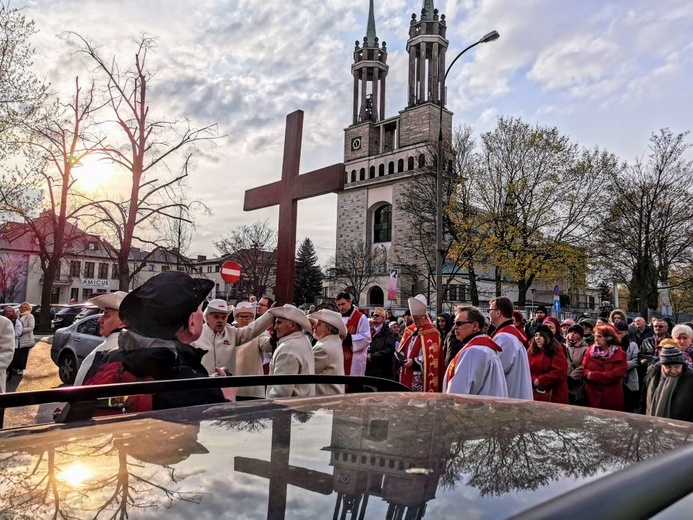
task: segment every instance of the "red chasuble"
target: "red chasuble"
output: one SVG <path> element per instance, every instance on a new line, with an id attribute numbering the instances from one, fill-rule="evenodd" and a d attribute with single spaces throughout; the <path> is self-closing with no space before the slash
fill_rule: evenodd
<path id="1" fill-rule="evenodd" d="M 490 338 L 480 333 L 472 338 L 457 354 L 449 364 L 445 375 L 446 389 L 449 382 L 455 374 L 455 370 L 460 358 L 465 350 L 473 346 L 485 346 L 497 352 L 502 352 L 502 348 Z"/>
<path id="2" fill-rule="evenodd" d="M 524 333 L 514 325 L 511 323 L 504 326 L 499 329 L 494 333 L 493 338 L 497 335 L 501 333 L 508 333 L 516 337 L 523 345 L 527 349 L 529 348 L 529 344 L 528 339 Z"/>
<path id="3" fill-rule="evenodd" d="M 358 325 L 360 320 L 363 315 L 357 308 L 353 308 L 353 312 L 346 322 L 346 326 L 348 334 L 342 343 L 344 362 L 344 371 L 345 375 L 350 375 L 353 355 L 352 340 L 351 335 L 356 333 L 358 329 Z"/>
<path id="4" fill-rule="evenodd" d="M 428 323 L 418 329 L 418 335 L 413 335 L 417 330 L 416 325 L 411 325 L 405 329 L 398 350 L 405 357 L 412 359 L 418 358 L 423 346 L 424 351 L 423 360 L 423 392 L 441 392 L 444 372 L 444 367 L 440 333 L 433 324 Z M 411 389 L 414 382 L 414 369 L 400 367 L 400 382 Z M 411 353 L 407 356 L 410 343 L 414 342 Z"/>

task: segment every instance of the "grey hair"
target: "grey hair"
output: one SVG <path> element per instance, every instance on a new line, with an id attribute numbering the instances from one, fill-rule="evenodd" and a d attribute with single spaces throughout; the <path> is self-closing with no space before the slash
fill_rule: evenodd
<path id="1" fill-rule="evenodd" d="M 689 338 L 693 339 L 693 329 L 687 325 L 683 324 L 679 324 L 674 327 L 671 334 L 674 339 L 678 334 L 682 332 L 688 336 Z"/>

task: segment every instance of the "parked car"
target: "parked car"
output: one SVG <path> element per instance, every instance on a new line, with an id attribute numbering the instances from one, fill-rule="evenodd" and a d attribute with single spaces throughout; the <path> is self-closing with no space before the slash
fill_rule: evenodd
<path id="1" fill-rule="evenodd" d="M 68 326 L 72 324 L 77 316 L 86 306 L 85 304 L 77 304 L 73 305 L 69 305 L 57 311 L 51 321 L 51 327 L 54 331 L 59 328 Z"/>
<path id="2" fill-rule="evenodd" d="M 403 392 L 257 401 L 207 405 L 117 416 L 67 424 L 50 424 L 0 432 L 0 476 L 4 514 L 32 518 L 218 518 L 419 518 L 557 518 L 568 520 L 583 518 L 649 518 L 661 510 L 657 518 L 690 518 L 688 494 L 693 490 L 693 424 L 566 405 L 468 396 Z M 97 390 L 67 388 L 62 393 Z M 15 395 L 0 396 L 3 405 Z"/>
<path id="3" fill-rule="evenodd" d="M 56 313 L 62 309 L 69 306 L 66 304 L 51 304 L 49 314 L 50 312 L 50 316 L 49 323 L 54 319 Z M 31 313 L 35 318 L 37 326 L 38 326 L 42 306 L 39 304 L 35 305 L 32 305 L 32 309 Z"/>
<path id="4" fill-rule="evenodd" d="M 58 367 L 60 380 L 64 383 L 72 384 L 83 360 L 88 354 L 105 340 L 99 333 L 99 320 L 101 314 L 89 316 L 78 321 L 67 327 L 61 328 L 55 331 L 51 348 L 51 358 Z"/>
<path id="5" fill-rule="evenodd" d="M 80 313 L 75 317 L 75 322 L 89 316 L 101 313 L 101 309 L 91 304 L 86 304 Z"/>

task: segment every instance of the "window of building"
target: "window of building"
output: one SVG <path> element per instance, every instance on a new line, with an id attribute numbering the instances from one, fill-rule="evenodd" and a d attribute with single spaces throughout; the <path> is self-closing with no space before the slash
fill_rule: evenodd
<path id="1" fill-rule="evenodd" d="M 108 277 L 109 265 L 106 263 L 99 263 L 98 276 L 99 279 L 107 279 Z"/>
<path id="2" fill-rule="evenodd" d="M 88 250 L 93 251 L 99 250 L 98 249 L 98 244 L 94 242 L 89 242 L 87 248 L 88 246 Z"/>
<path id="3" fill-rule="evenodd" d="M 170 270 L 170 266 L 168 265 L 162 265 L 161 270 L 163 272 L 168 271 Z"/>
<path id="4" fill-rule="evenodd" d="M 221 265 L 220 267 L 220 265 L 216 265 L 215 268 L 215 272 L 220 272 Z"/>
<path id="5" fill-rule="evenodd" d="M 119 279 L 119 271 L 118 266 L 117 264 L 113 264 L 112 267 L 112 272 L 111 279 L 115 280 Z"/>
<path id="6" fill-rule="evenodd" d="M 420 153 L 418 163 L 419 168 L 421 168 L 425 167 L 426 163 L 425 155 Z"/>
<path id="7" fill-rule="evenodd" d="M 72 260 L 70 264 L 70 276 L 75 277 L 80 277 L 81 265 L 80 261 L 76 260 Z"/>
<path id="8" fill-rule="evenodd" d="M 408 157 L 408 170 L 413 170 L 415 166 L 414 157 Z"/>
<path id="9" fill-rule="evenodd" d="M 79 301 L 79 288 L 71 288 L 70 291 L 70 298 L 71 302 L 73 299 L 75 302 Z"/>
<path id="10" fill-rule="evenodd" d="M 83 299 L 86 300 L 87 300 L 92 297 L 94 291 L 95 290 L 86 288 L 82 290 Z"/>
<path id="11" fill-rule="evenodd" d="M 451 301 L 459 301 L 458 298 L 458 286 L 453 284 L 452 283 L 449 287 L 448 296 L 448 300 Z"/>
<path id="12" fill-rule="evenodd" d="M 461 302 L 465 302 L 467 301 L 466 294 L 466 286 L 464 285 L 460 285 L 459 288 L 459 300 L 457 300 Z"/>
<path id="13" fill-rule="evenodd" d="M 404 171 L 404 161 L 403 159 L 399 159 L 397 165 L 397 172 L 399 173 Z"/>
<path id="14" fill-rule="evenodd" d="M 388 164 L 388 174 L 393 174 L 395 170 L 395 166 L 394 161 L 390 161 Z"/>
<path id="15" fill-rule="evenodd" d="M 379 166 L 379 176 L 384 176 L 385 172 L 385 165 L 381 163 Z"/>
<path id="16" fill-rule="evenodd" d="M 361 168 L 359 172 L 359 180 L 363 181 L 364 179 L 365 181 L 365 174 L 366 176 L 365 168 Z"/>
<path id="17" fill-rule="evenodd" d="M 391 204 L 386 204 L 377 209 L 374 213 L 374 222 L 373 243 L 379 243 L 390 242 L 391 240 L 392 219 L 391 212 Z"/>
<path id="18" fill-rule="evenodd" d="M 375 167 L 373 164 L 369 169 L 369 178 L 375 178 Z"/>
<path id="19" fill-rule="evenodd" d="M 352 170 L 351 173 L 351 182 L 356 182 L 356 170 Z"/>
<path id="20" fill-rule="evenodd" d="M 95 268 L 95 262 L 85 262 L 85 266 L 84 275 L 85 278 L 94 278 Z"/>

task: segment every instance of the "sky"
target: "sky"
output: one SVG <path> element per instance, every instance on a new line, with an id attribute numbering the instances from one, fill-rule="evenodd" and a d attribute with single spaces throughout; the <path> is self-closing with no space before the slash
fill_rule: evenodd
<path id="1" fill-rule="evenodd" d="M 351 122 L 353 80 L 350 72 L 355 41 L 365 35 L 369 0 L 146 0 L 13 0 L 11 7 L 25 7 L 24 14 L 36 22 L 34 71 L 50 81 L 55 89 L 70 89 L 76 76 L 88 78 L 91 66 L 75 55 L 59 34 L 73 30 L 100 47 L 104 56 L 114 56 L 123 66 L 132 61 L 135 49 L 132 41 L 144 33 L 158 37 L 155 51 L 147 58 L 158 71 L 150 86 L 151 112 L 169 117 L 185 113 L 197 127 L 216 123 L 223 138 L 197 152 L 188 184 L 189 199 L 203 201 L 213 213 L 196 215 L 196 230 L 188 255 L 218 255 L 213 243 L 240 225 L 266 220 L 276 228 L 277 208 L 243 212 L 244 191 L 280 179 L 286 114 L 299 109 L 305 111 L 301 173 L 343 161 L 344 130 Z M 603 147 L 627 161 L 646 155 L 650 135 L 664 126 L 679 134 L 693 127 L 693 3 L 688 0 L 458 0 L 438 1 L 434 5 L 448 19 L 448 65 L 457 53 L 493 29 L 500 33 L 500 40 L 475 47 L 456 63 L 447 78 L 448 108 L 454 112 L 454 125 L 469 124 L 477 135 L 493 129 L 499 116 L 519 117 L 528 123 L 554 126 L 584 147 Z M 405 107 L 407 68 L 406 42 L 411 13 L 420 13 L 422 0 L 375 0 L 375 16 L 378 39 L 387 42 L 389 68 L 385 117 L 393 117 Z M 299 202 L 297 240 L 311 237 L 323 265 L 335 254 L 337 198 L 334 194 Z M 119 176 L 102 172 L 105 182 L 118 185 Z"/>

